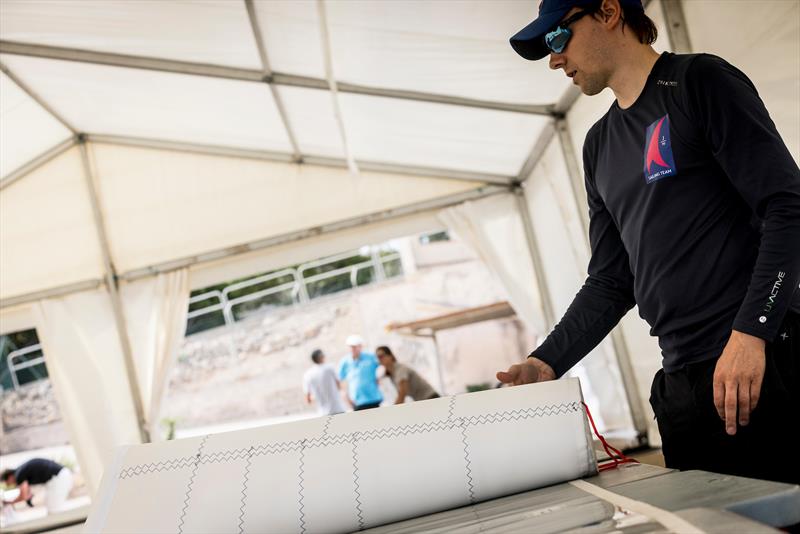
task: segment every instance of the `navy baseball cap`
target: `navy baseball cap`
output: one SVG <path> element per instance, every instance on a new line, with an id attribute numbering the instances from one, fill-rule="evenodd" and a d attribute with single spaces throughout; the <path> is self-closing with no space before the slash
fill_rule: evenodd
<path id="1" fill-rule="evenodd" d="M 540 60 L 550 53 L 544 43 L 544 35 L 558 24 L 571 9 L 576 7 L 583 8 L 600 5 L 600 0 L 542 0 L 539 6 L 538 17 L 511 38 L 510 43 L 513 49 L 522 57 L 529 60 Z M 621 7 L 636 7 L 643 9 L 641 0 L 619 0 Z"/>

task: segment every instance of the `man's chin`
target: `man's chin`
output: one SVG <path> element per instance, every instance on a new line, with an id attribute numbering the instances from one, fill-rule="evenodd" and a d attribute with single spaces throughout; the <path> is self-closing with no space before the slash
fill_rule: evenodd
<path id="1" fill-rule="evenodd" d="M 595 86 L 586 86 L 578 85 L 579 88 L 584 95 L 589 96 L 593 96 L 598 94 L 602 92 L 603 88 L 599 88 Z"/>

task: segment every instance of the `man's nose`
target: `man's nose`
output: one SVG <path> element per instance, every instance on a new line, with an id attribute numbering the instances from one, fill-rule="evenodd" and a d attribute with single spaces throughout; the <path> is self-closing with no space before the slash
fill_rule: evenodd
<path id="1" fill-rule="evenodd" d="M 549 66 L 552 70 L 556 70 L 563 67 L 565 63 L 565 59 L 563 54 L 556 53 L 551 51 L 549 61 Z"/>

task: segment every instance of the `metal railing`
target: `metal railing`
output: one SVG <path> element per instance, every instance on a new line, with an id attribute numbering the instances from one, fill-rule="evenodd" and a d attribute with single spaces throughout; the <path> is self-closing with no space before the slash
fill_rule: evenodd
<path id="1" fill-rule="evenodd" d="M 43 354 L 38 357 L 26 360 L 20 363 L 14 361 L 37 351 L 41 352 L 41 344 L 36 344 L 10 352 L 7 358 L 7 363 L 14 389 L 19 389 L 20 385 L 17 375 L 17 371 L 39 365 L 45 366 L 45 358 Z M 47 376 L 45 367 L 45 377 Z"/>
<path id="2" fill-rule="evenodd" d="M 192 319 L 221 311 L 225 325 L 231 325 L 237 320 L 233 309 L 237 306 L 270 296 L 285 293 L 290 304 L 299 304 L 306 303 L 322 295 L 309 292 L 309 285 L 333 278 L 349 276 L 350 289 L 359 287 L 358 274 L 363 269 L 373 269 L 374 275 L 371 281 L 380 281 L 386 278 L 385 267 L 388 263 L 400 260 L 400 253 L 381 256 L 378 248 L 373 248 L 370 254 L 370 259 L 354 264 L 307 276 L 305 273 L 310 270 L 361 255 L 358 251 L 352 251 L 301 264 L 296 268 L 290 268 L 260 276 L 227 286 L 222 291 L 215 290 L 196 295 L 190 298 L 189 305 L 212 299 L 217 301 L 202 308 L 189 311 L 187 318 Z M 289 281 L 268 288 L 247 293 L 246 289 L 286 277 Z M 231 293 L 242 293 L 246 294 L 231 297 Z"/>

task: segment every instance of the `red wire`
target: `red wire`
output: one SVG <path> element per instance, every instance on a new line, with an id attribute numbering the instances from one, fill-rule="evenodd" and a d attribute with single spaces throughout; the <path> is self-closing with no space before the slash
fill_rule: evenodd
<path id="1" fill-rule="evenodd" d="M 598 462 L 598 471 L 603 471 L 616 468 L 620 465 L 626 463 L 640 463 L 636 460 L 625 456 L 621 451 L 610 445 L 602 435 L 598 431 L 590 411 L 585 402 L 582 402 L 587 415 L 595 435 L 596 435 L 610 459 L 602 462 Z"/>

